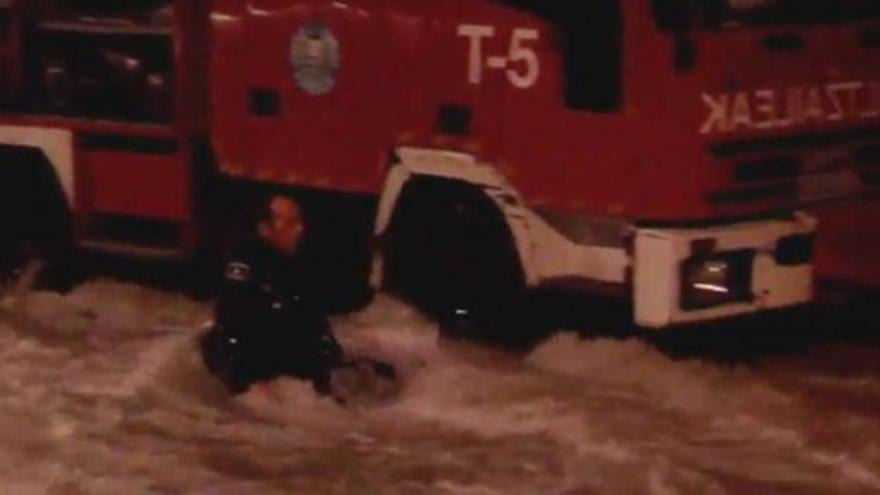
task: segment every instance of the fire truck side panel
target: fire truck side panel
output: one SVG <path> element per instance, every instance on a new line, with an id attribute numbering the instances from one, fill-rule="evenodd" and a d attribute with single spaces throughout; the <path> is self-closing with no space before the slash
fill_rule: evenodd
<path id="1" fill-rule="evenodd" d="M 147 154 L 83 147 L 79 153 L 79 162 L 84 178 L 83 184 L 88 184 L 88 203 L 93 212 L 110 213 L 135 217 L 171 220 L 185 222 L 191 220 L 191 188 L 189 166 L 192 160 L 187 149 Z"/>
<path id="2" fill-rule="evenodd" d="M 208 132 L 209 118 L 208 68 L 211 42 L 210 33 L 211 0 L 186 0 L 186 6 L 181 5 L 176 8 L 173 22 L 177 40 L 174 45 L 175 69 L 177 73 L 174 82 L 176 97 L 174 101 L 175 126 L 177 131 L 184 136 L 204 136 Z"/>
<path id="3" fill-rule="evenodd" d="M 260 0 L 238 14 L 245 17 L 241 37 L 244 53 L 260 53 L 259 57 L 243 57 L 243 80 L 236 92 L 214 91 L 220 150 L 246 145 L 226 166 L 248 166 L 250 177 L 377 194 L 389 151 L 400 144 L 465 151 L 495 164 L 515 185 L 531 206 L 556 210 L 671 222 L 733 218 L 794 207 L 800 199 L 813 199 L 799 190 L 802 173 L 769 172 L 769 181 L 739 177 L 740 171 L 764 159 L 770 169 L 779 161 L 805 159 L 798 153 L 751 151 L 725 150 L 727 143 L 781 138 L 795 133 L 848 130 L 878 123 L 871 115 L 870 83 L 878 78 L 876 68 L 858 66 L 854 61 L 868 55 L 865 47 L 854 48 L 853 30 L 838 26 L 808 28 L 828 38 L 828 47 L 814 43 L 790 52 L 764 47 L 778 30 L 769 28 L 692 30 L 685 36 L 697 48 L 691 69 L 674 68 L 679 43 L 673 33 L 658 30 L 646 1 L 623 2 L 623 101 L 619 111 L 600 113 L 566 108 L 563 97 L 563 63 L 559 28 L 540 16 L 487 1 L 432 3 L 358 1 L 341 8 L 338 4 Z M 291 44 L 311 23 L 338 48 L 338 65 L 324 94 L 309 94 L 297 84 Z M 819 111 L 826 117 L 802 118 L 785 125 L 783 114 L 790 87 L 820 92 Z M 277 115 L 254 115 L 245 109 L 260 97 L 277 98 Z M 840 119 L 835 117 L 835 97 L 855 97 Z M 221 81 L 234 69 L 220 65 L 213 79 L 220 89 L 234 83 Z M 833 84 L 861 83 L 857 93 L 834 93 Z M 233 46 L 219 27 L 218 46 Z M 791 28 L 795 36 L 807 28 Z M 842 60 L 836 53 L 851 53 Z M 277 163 L 282 155 L 289 163 Z"/>
<path id="4" fill-rule="evenodd" d="M 406 100 L 396 89 L 398 62 L 391 59 L 384 47 L 381 25 L 384 19 L 374 19 L 371 12 L 319 2 L 264 2 L 250 2 L 250 8 L 228 19 L 215 13 L 215 37 L 220 45 L 258 56 L 242 56 L 240 68 L 225 67 L 216 52 L 213 79 L 217 85 L 214 90 L 215 144 L 220 153 L 221 167 L 229 172 L 264 181 L 272 181 L 340 191 L 376 193 L 388 158 L 392 127 L 390 122 Z M 304 27 L 310 22 L 328 44 L 326 49 L 338 57 L 338 66 L 327 75 L 327 85 L 310 94 L 297 86 L 292 45 L 309 37 Z M 233 81 L 221 81 L 230 75 Z"/>
<path id="5" fill-rule="evenodd" d="M 247 112 L 248 105 L 246 83 L 247 70 L 244 64 L 247 51 L 244 35 L 245 2 L 230 0 L 217 0 L 213 2 L 211 14 L 211 44 L 210 55 L 211 59 L 209 77 L 210 85 L 207 92 L 210 97 L 210 112 L 211 144 L 218 161 L 218 165 L 224 173 L 237 176 L 245 173 L 247 140 L 244 134 L 243 126 L 248 117 Z"/>

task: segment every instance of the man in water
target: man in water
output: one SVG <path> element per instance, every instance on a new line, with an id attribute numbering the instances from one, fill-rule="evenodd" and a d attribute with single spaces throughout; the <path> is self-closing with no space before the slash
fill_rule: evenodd
<path id="1" fill-rule="evenodd" d="M 202 357 L 208 369 L 235 393 L 246 391 L 252 384 L 287 375 L 310 379 L 318 393 L 329 393 L 330 372 L 343 363 L 343 352 L 331 333 L 320 301 L 315 300 L 314 287 L 317 274 L 311 272 L 300 252 L 306 227 L 301 207 L 291 198 L 277 194 L 264 202 L 257 213 L 257 237 L 236 249 L 226 261 L 215 311 L 215 326 L 201 338 Z"/>

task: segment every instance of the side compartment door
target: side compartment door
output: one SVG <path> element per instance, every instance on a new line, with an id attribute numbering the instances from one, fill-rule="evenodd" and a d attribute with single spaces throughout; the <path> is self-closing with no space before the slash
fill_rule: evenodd
<path id="1" fill-rule="evenodd" d="M 246 58 L 245 87 L 248 109 L 244 127 L 248 144 L 248 175 L 261 179 L 312 187 L 355 192 L 372 193 L 378 189 L 391 138 L 394 95 L 393 61 L 388 56 L 389 33 L 383 29 L 385 21 L 382 0 L 352 0 L 344 3 L 302 0 L 249 0 L 245 25 Z"/>

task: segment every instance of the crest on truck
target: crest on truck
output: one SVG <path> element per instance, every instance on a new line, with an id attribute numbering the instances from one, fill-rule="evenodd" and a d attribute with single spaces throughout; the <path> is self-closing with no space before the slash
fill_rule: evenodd
<path id="1" fill-rule="evenodd" d="M 323 22 L 313 21 L 306 24 L 299 29 L 292 38 L 290 56 L 295 80 L 298 86 L 305 92 L 312 95 L 323 95 L 332 90 L 335 85 L 340 62 L 339 44 L 337 39 L 332 32 Z"/>

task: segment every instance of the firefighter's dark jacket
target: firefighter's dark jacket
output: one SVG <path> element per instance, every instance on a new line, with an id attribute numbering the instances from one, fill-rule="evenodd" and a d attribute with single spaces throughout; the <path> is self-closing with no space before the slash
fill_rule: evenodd
<path id="1" fill-rule="evenodd" d="M 223 278 L 217 300 L 216 314 L 218 322 L 233 326 L 244 325 L 251 326 L 256 324 L 253 318 L 268 318 L 274 322 L 289 321 L 299 327 L 298 334 L 323 332 L 327 330 L 323 306 L 316 293 L 316 274 L 311 273 L 307 264 L 300 258 L 294 255 L 288 255 L 270 247 L 263 242 L 255 240 L 240 246 L 227 257 L 223 271 Z"/>
<path id="2" fill-rule="evenodd" d="M 224 371 L 237 375 L 236 380 L 249 383 L 284 374 L 313 378 L 323 373 L 342 359 L 341 351 L 330 333 L 322 303 L 318 299 L 314 290 L 318 274 L 312 273 L 306 261 L 296 256 L 287 255 L 257 240 L 245 244 L 232 252 L 225 262 L 215 310 L 216 331 L 222 332 L 224 341 L 235 342 L 235 349 L 229 349 L 230 356 L 223 358 L 231 369 Z"/>

